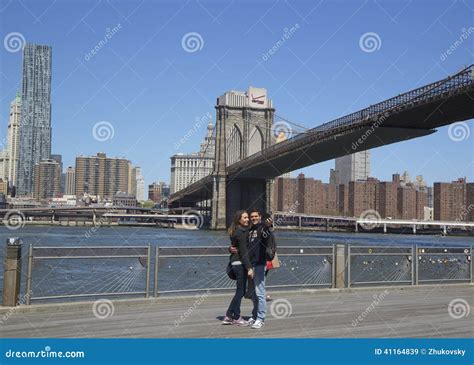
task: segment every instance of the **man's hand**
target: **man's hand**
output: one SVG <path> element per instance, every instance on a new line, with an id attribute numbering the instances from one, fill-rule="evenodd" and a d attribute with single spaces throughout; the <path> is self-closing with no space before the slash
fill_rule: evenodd
<path id="1" fill-rule="evenodd" d="M 232 246 L 229 246 L 229 250 L 228 248 L 229 253 L 233 254 L 237 254 L 238 253 L 238 249 L 234 246 L 230 245 Z"/>
<path id="2" fill-rule="evenodd" d="M 251 279 L 253 279 L 254 275 L 254 271 L 253 268 L 250 268 L 247 273 L 247 276 Z"/>
<path id="3" fill-rule="evenodd" d="M 265 224 L 268 226 L 266 227 L 272 227 L 273 223 L 273 219 L 270 217 L 269 217 L 265 220 Z"/>

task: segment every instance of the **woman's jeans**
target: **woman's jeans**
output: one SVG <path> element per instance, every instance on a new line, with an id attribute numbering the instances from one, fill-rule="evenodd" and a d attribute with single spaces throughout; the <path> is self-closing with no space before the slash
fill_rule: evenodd
<path id="1" fill-rule="evenodd" d="M 243 267 L 243 265 L 232 265 L 232 270 L 234 271 L 236 278 L 236 283 L 237 285 L 235 294 L 231 302 L 227 311 L 226 316 L 233 319 L 239 319 L 241 314 L 240 310 L 242 298 L 245 294 L 247 282 L 247 271 Z"/>

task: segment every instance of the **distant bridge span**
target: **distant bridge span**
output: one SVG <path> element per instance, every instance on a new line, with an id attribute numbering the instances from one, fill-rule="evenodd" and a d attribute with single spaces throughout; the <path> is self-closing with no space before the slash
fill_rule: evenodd
<path id="1" fill-rule="evenodd" d="M 342 156 L 398 142 L 429 135 L 436 132 L 436 128 L 457 122 L 474 118 L 474 64 L 454 75 L 402 94 L 316 127 L 278 144 L 272 145 L 248 157 L 227 166 L 222 167 L 222 149 L 216 148 L 216 165 L 214 173 L 173 194 L 169 199 L 170 206 L 192 205 L 199 201 L 213 199 L 213 228 L 224 228 L 229 221 L 228 211 L 255 206 L 267 210 L 270 196 L 268 180 L 288 172 Z M 225 122 L 223 115 L 217 111 L 217 128 Z M 221 145 L 225 146 L 225 135 L 221 141 Z M 226 201 L 230 196 L 233 200 L 231 204 Z"/>

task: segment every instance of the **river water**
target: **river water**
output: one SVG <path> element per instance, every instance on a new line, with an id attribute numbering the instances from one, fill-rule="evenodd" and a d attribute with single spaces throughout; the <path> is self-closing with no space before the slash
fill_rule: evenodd
<path id="1" fill-rule="evenodd" d="M 29 243 L 35 247 L 48 246 L 139 246 L 151 244 L 153 253 L 155 247 L 227 246 L 230 242 L 226 233 L 204 230 L 166 229 L 146 227 L 102 227 L 95 229 L 88 227 L 27 227 L 16 230 L 0 227 L 0 276 L 0 285 L 3 290 L 3 266 L 6 249 L 6 240 L 11 237 L 19 237 L 23 239 L 22 293 L 25 293 L 25 282 L 27 263 L 27 254 Z M 33 268 L 33 297 L 54 295 L 111 292 L 144 291 L 146 274 L 145 261 L 134 258 L 114 259 L 35 260 Z M 357 233 L 276 231 L 277 246 L 294 246 L 305 248 L 312 246 L 323 246 L 341 243 L 354 245 L 385 246 L 411 246 L 415 244 L 422 246 L 469 246 L 473 244 L 473 237 L 453 237 Z M 212 287 L 219 288 L 232 287 L 233 283 L 225 277 L 225 268 L 228 257 L 215 257 L 189 258 L 161 258 L 158 285 L 160 291 L 166 292 L 178 289 L 187 289 Z M 331 274 L 330 257 L 301 256 L 281 258 L 282 268 L 272 271 L 270 285 L 288 285 L 296 282 L 308 286 L 313 285 L 330 286 Z M 374 261 L 363 259 L 356 263 L 360 270 L 363 265 L 364 275 L 377 279 L 382 274 L 378 271 L 394 265 L 381 276 L 388 280 L 410 280 L 411 272 L 409 256 L 389 257 L 388 260 Z M 434 273 L 442 270 L 452 279 L 466 279 L 470 273 L 466 271 L 469 265 L 464 254 L 451 258 L 456 258 L 456 268 L 444 257 L 428 257 L 423 261 L 428 270 Z M 153 288 L 153 272 L 151 278 Z"/>

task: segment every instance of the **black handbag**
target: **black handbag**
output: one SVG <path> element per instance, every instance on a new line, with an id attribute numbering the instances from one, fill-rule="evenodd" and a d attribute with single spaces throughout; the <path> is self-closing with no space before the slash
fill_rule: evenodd
<path id="1" fill-rule="evenodd" d="M 234 271 L 233 272 L 233 267 L 230 261 L 229 262 L 227 266 L 226 271 L 226 272 L 228 276 L 231 280 L 236 280 L 236 275 Z"/>

